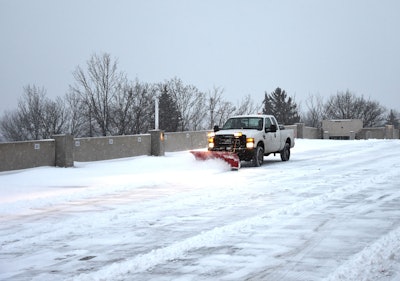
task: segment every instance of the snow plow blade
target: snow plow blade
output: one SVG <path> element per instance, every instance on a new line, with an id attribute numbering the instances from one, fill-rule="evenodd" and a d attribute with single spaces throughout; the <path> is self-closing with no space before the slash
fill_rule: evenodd
<path id="1" fill-rule="evenodd" d="M 239 169 L 240 167 L 240 160 L 236 153 L 231 152 L 213 151 L 190 151 L 190 153 L 191 153 L 195 156 L 196 160 L 202 160 L 202 161 L 210 159 L 221 159 L 228 163 L 231 167 L 233 169 Z"/>

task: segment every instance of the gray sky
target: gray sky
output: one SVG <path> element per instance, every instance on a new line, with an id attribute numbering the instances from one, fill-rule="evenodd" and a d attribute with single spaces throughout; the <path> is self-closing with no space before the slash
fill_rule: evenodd
<path id="1" fill-rule="evenodd" d="M 221 0 L 147 0 L 140 1 L 68 0 L 0 0 L 0 93 L 1 97 L 0 112 L 16 109 L 18 100 L 23 92 L 23 87 L 32 84 L 46 89 L 48 97 L 64 96 L 73 80 L 72 73 L 78 65 L 84 67 L 92 54 L 109 53 L 119 61 L 119 70 L 124 71 L 131 80 L 137 78 L 143 82 L 160 82 L 175 77 L 181 78 L 185 84 L 193 84 L 203 91 L 211 90 L 215 86 L 225 88 L 225 98 L 231 98 L 234 104 L 247 94 L 251 94 L 254 100 L 261 103 L 265 90 L 269 93 L 277 87 L 285 89 L 305 110 L 305 101 L 310 94 L 326 97 L 348 89 L 356 94 L 378 101 L 386 107 L 400 110 L 400 0 L 304 0 L 300 1 L 276 0 L 247 1 Z"/>

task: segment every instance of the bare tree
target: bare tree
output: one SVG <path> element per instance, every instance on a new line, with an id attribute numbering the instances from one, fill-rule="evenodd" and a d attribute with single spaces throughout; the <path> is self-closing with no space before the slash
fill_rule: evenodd
<path id="1" fill-rule="evenodd" d="M 112 102 L 112 111 L 110 119 L 113 127 L 112 134 L 123 135 L 130 134 L 132 130 L 133 124 L 132 125 L 133 119 L 133 114 L 132 112 L 134 100 L 134 94 L 131 88 L 126 84 L 121 90 L 117 92 L 114 96 L 114 100 Z"/>
<path id="2" fill-rule="evenodd" d="M 67 105 L 68 109 L 68 120 L 69 118 L 68 127 L 68 132 L 76 137 L 80 137 L 88 135 L 89 129 L 88 131 L 89 126 L 88 123 L 89 119 L 87 118 L 86 113 L 85 103 L 81 99 L 80 95 L 71 89 L 65 96 L 64 99 Z"/>
<path id="3" fill-rule="evenodd" d="M 221 127 L 225 123 L 227 119 L 233 115 L 236 110 L 236 108 L 231 102 L 227 101 L 222 101 L 219 106 L 217 111 L 216 118 L 216 125 L 220 126 Z"/>
<path id="4" fill-rule="evenodd" d="M 336 119 L 355 119 L 360 117 L 361 108 L 357 107 L 359 105 L 359 101 L 355 95 L 351 93 L 347 90 L 344 94 L 339 92 L 335 95 L 331 96 L 325 105 L 325 114 L 327 118 Z"/>
<path id="5" fill-rule="evenodd" d="M 169 91 L 175 100 L 177 104 L 182 120 L 181 125 L 181 131 L 190 130 L 196 129 L 199 125 L 204 119 L 206 113 L 205 106 L 205 97 L 204 93 L 200 92 L 195 86 L 191 85 L 184 85 L 182 81 L 176 77 L 166 82 Z"/>
<path id="6" fill-rule="evenodd" d="M 371 127 L 380 126 L 384 124 L 385 117 L 384 114 L 387 110 L 376 101 L 367 100 L 366 102 L 365 100 L 364 108 L 362 114 L 364 122 L 363 122 L 365 127 Z"/>
<path id="7" fill-rule="evenodd" d="M 19 101 L 17 110 L 11 112 L 7 112 L 0 124 L 3 136 L 8 140 L 18 141 L 27 140 L 36 140 L 48 138 L 55 134 L 60 134 L 66 132 L 67 124 L 66 111 L 62 101 L 59 97 L 56 101 L 52 101 L 46 97 L 46 90 L 33 85 L 29 85 L 24 88 L 24 93 L 22 97 Z"/>
<path id="8" fill-rule="evenodd" d="M 319 95 L 310 95 L 306 101 L 306 106 L 308 111 L 306 113 L 303 119 L 305 124 L 305 125 L 317 128 L 321 128 L 322 124 L 322 120 L 324 119 L 324 104 L 323 99 L 324 98 Z"/>
<path id="9" fill-rule="evenodd" d="M 135 134 L 144 133 L 151 129 L 154 117 L 154 98 L 156 94 L 156 86 L 146 83 L 141 83 L 136 79 L 130 86 L 130 90 L 133 94 L 132 115 L 132 129 L 131 133 Z"/>
<path id="10" fill-rule="evenodd" d="M 208 123 L 211 128 L 215 126 L 221 127 L 225 122 L 228 118 L 235 114 L 237 109 L 232 102 L 224 100 L 223 95 L 224 89 L 218 87 L 214 87 L 212 91 L 208 93 L 207 103 L 208 115 Z"/>
<path id="11" fill-rule="evenodd" d="M 87 117 L 95 120 L 100 130 L 101 135 L 105 136 L 112 133 L 111 125 L 112 103 L 119 92 L 124 90 L 124 85 L 125 77 L 123 73 L 117 72 L 117 60 L 113 62 L 109 54 L 105 53 L 100 56 L 94 54 L 87 63 L 87 69 L 85 72 L 79 65 L 73 73 L 76 83 L 76 84 L 70 87 L 73 93 L 78 94 L 87 107 Z"/>
<path id="12" fill-rule="evenodd" d="M 42 138 L 51 138 L 53 135 L 65 133 L 67 130 L 68 124 L 67 120 L 68 114 L 63 100 L 58 96 L 55 101 L 47 100 L 44 105 L 42 120 L 43 124 Z"/>
<path id="13" fill-rule="evenodd" d="M 2 117 L 0 121 L 0 130 L 2 134 L 5 141 L 19 141 L 28 140 L 27 132 L 23 129 L 21 119 L 19 113 L 16 111 L 9 112 L 7 111 Z"/>
<path id="14" fill-rule="evenodd" d="M 222 96 L 225 89 L 217 87 L 214 86 L 213 90 L 208 92 L 208 98 L 207 96 L 208 106 L 209 124 L 209 128 L 213 128 L 215 124 L 216 125 L 219 125 L 216 121 L 219 108 L 223 98 Z"/>
<path id="15" fill-rule="evenodd" d="M 24 93 L 22 99 L 19 100 L 18 105 L 18 109 L 20 121 L 22 126 L 27 132 L 26 139 L 37 140 L 42 138 L 43 124 L 44 107 L 46 102 L 46 91 L 44 88 L 40 88 L 34 85 L 29 85 L 24 88 Z"/>
<path id="16" fill-rule="evenodd" d="M 337 94 L 330 97 L 324 107 L 324 111 L 326 118 L 333 119 L 359 119 L 363 120 L 364 127 L 373 127 L 379 125 L 381 125 L 384 119 L 383 115 L 385 110 L 378 102 L 367 100 L 362 96 L 358 97 L 354 94 L 348 90 L 344 93 L 339 91 Z"/>
<path id="17" fill-rule="evenodd" d="M 206 108 L 206 98 L 204 93 L 199 91 L 196 91 L 195 97 L 196 97 L 194 101 L 193 100 L 193 105 L 190 116 L 189 115 L 190 120 L 190 124 L 189 129 L 194 131 L 204 129 L 206 128 L 205 119 L 207 113 Z"/>
<path id="18" fill-rule="evenodd" d="M 236 115 L 256 114 L 257 114 L 260 109 L 261 111 L 261 106 L 256 106 L 254 102 L 251 97 L 251 95 L 249 94 L 244 97 L 239 104 L 236 110 Z"/>

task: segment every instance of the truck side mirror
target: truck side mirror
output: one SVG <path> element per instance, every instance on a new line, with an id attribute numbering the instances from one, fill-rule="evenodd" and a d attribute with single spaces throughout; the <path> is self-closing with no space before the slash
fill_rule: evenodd
<path id="1" fill-rule="evenodd" d="M 273 133 L 277 131 L 277 126 L 274 124 L 272 124 L 269 129 L 265 130 L 268 132 L 272 132 Z"/>
<path id="2" fill-rule="evenodd" d="M 215 125 L 213 129 L 215 131 L 213 132 L 218 132 L 220 130 L 218 125 Z"/>

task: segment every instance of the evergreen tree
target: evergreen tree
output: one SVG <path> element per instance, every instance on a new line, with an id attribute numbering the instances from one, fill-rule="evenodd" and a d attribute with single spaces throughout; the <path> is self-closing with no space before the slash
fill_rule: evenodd
<path id="1" fill-rule="evenodd" d="M 278 87 L 275 91 L 269 94 L 265 91 L 265 98 L 263 102 L 264 107 L 263 108 L 263 114 L 267 114 L 275 116 L 279 123 L 288 125 L 296 123 L 300 121 L 300 117 L 298 112 L 297 105 L 291 97 L 288 97 L 286 91 Z"/>
<path id="2" fill-rule="evenodd" d="M 387 117 L 386 121 L 386 125 L 393 125 L 397 130 L 399 127 L 399 115 L 396 111 L 392 110 L 390 110 L 390 112 L 388 116 Z"/>
<path id="3" fill-rule="evenodd" d="M 168 91 L 167 85 L 163 84 L 161 87 L 161 93 L 159 99 L 159 129 L 169 132 L 174 132 L 178 131 L 178 129 L 181 123 L 181 117 L 176 102 Z"/>

